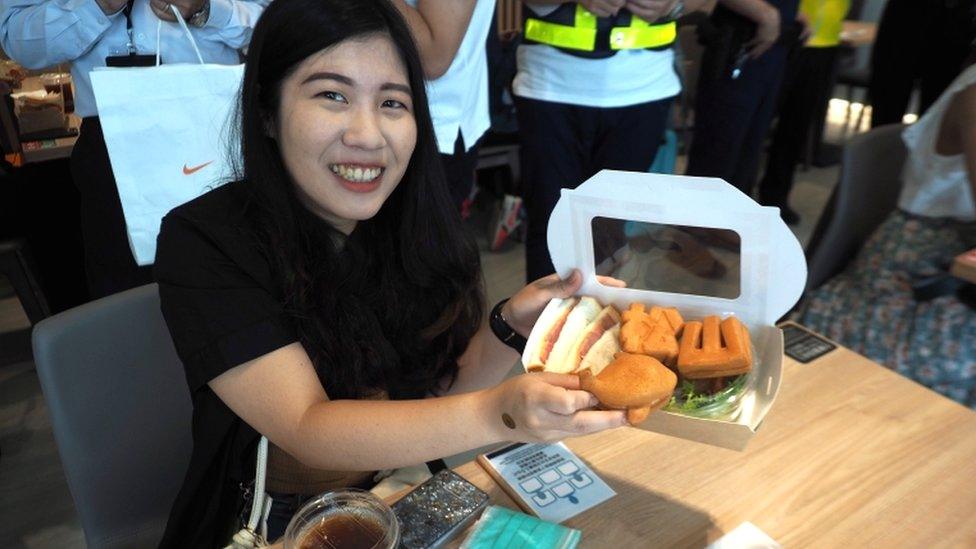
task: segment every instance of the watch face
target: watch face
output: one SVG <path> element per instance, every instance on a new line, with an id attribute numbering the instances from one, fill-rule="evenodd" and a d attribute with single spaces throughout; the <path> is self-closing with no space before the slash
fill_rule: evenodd
<path id="1" fill-rule="evenodd" d="M 204 5 L 199 11 L 192 15 L 188 21 L 189 24 L 197 27 L 201 27 L 205 25 L 208 19 L 210 10 L 210 5 L 208 0 Z"/>

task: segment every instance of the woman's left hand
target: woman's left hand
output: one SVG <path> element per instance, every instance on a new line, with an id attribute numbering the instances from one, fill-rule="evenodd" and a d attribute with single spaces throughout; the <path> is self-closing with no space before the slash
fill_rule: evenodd
<path id="1" fill-rule="evenodd" d="M 556 273 L 534 281 L 512 296 L 502 309 L 502 315 L 513 329 L 524 337 L 528 336 L 539 317 L 549 301 L 555 298 L 567 298 L 575 294 L 582 285 L 582 276 L 578 270 L 574 270 L 569 277 L 562 279 Z M 603 285 L 615 287 L 625 287 L 625 282 L 609 277 L 598 276 L 597 278 Z"/>

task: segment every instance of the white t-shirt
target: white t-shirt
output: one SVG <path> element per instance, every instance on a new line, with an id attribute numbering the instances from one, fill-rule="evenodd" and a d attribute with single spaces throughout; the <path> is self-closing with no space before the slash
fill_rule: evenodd
<path id="1" fill-rule="evenodd" d="M 531 99 L 584 106 L 607 108 L 627 106 L 659 100 L 677 95 L 681 89 L 680 81 L 674 67 L 674 50 L 622 50 L 610 57 L 602 59 L 591 59 L 574 56 L 547 45 L 533 44 L 520 46 L 517 53 L 518 70 L 513 85 L 515 95 Z M 529 2 L 527 6 L 542 17 L 559 7 L 533 4 Z"/>
<path id="2" fill-rule="evenodd" d="M 434 80 L 427 82 L 428 99 L 439 151 L 444 154 L 452 154 L 459 130 L 466 146 L 469 150 L 490 127 L 486 41 L 490 29 L 496 0 L 477 0 L 469 25 L 455 58 L 445 74 Z M 405 0 L 410 6 L 416 6 L 417 0 Z"/>
<path id="3" fill-rule="evenodd" d="M 976 84 L 976 64 L 963 72 L 917 122 L 906 129 L 902 135 L 909 152 L 902 175 L 904 185 L 899 198 L 899 208 L 919 216 L 949 218 L 961 221 L 976 221 L 976 206 L 968 177 L 964 155 L 943 156 L 935 151 L 942 121 L 954 96 L 961 91 Z"/>

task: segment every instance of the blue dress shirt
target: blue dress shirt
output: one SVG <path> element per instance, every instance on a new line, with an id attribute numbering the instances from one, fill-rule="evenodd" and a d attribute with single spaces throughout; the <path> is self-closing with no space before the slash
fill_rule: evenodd
<path id="1" fill-rule="evenodd" d="M 0 0 L 0 43 L 11 58 L 28 68 L 38 69 L 70 62 L 75 89 L 75 103 L 77 115 L 84 117 L 97 115 L 89 74 L 94 67 L 105 66 L 107 56 L 128 54 L 128 37 L 126 19 L 122 12 L 106 16 L 95 0 Z M 249 42 L 253 28 L 263 9 L 272 0 L 210 0 L 210 14 L 205 26 L 190 29 L 206 63 L 235 64 L 240 63 L 240 52 Z M 138 54 L 155 54 L 159 20 L 151 10 L 148 0 L 136 0 L 131 13 L 133 43 Z M 163 22 L 160 31 L 160 53 L 163 63 L 198 63 L 192 46 L 177 22 Z"/>

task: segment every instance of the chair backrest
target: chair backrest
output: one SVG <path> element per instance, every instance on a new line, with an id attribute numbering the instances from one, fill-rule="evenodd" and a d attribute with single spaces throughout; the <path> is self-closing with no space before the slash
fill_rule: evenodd
<path id="1" fill-rule="evenodd" d="M 89 547 L 150 547 L 158 545 L 171 507 L 187 469 L 191 448 L 191 403 L 183 371 L 160 311 L 157 285 L 151 284 L 86 304 L 41 321 L 33 331 L 34 358 L 66 476 Z"/>
<path id="2" fill-rule="evenodd" d="M 807 247 L 808 276 L 807 290 L 815 288 L 840 271 L 857 252 L 871 234 L 896 206 L 902 184 L 901 173 L 907 151 L 900 136 L 905 127 L 902 123 L 880 127 L 852 138 L 844 148 L 839 181 Z"/>

